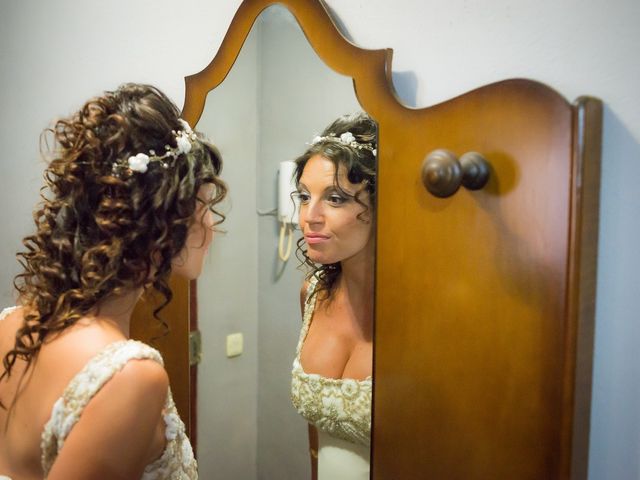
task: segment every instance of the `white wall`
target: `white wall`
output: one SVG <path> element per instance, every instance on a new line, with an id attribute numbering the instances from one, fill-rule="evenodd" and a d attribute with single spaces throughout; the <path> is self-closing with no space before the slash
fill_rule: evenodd
<path id="1" fill-rule="evenodd" d="M 640 232 L 638 183 L 640 179 L 640 117 L 638 83 L 640 76 L 640 3 L 636 0 L 528 0 L 514 1 L 430 0 L 327 0 L 355 43 L 366 48 L 393 47 L 395 58 L 393 68 L 399 95 L 411 106 L 424 107 L 445 100 L 480 85 L 510 77 L 529 77 L 549 84 L 571 100 L 582 94 L 598 95 L 605 103 L 601 214 L 590 472 L 590 480 L 637 480 L 640 476 L 640 364 L 632 353 L 640 342 L 640 280 L 640 253 L 637 247 Z M 41 166 L 37 159 L 37 136 L 55 115 L 70 113 L 89 96 L 128 80 L 155 83 L 181 105 L 184 93 L 182 76 L 200 71 L 213 57 L 240 0 L 189 0 L 178 3 L 165 0 L 112 1 L 108 2 L 65 0 L 51 2 L 0 0 L 0 125 L 2 179 L 0 219 L 0 287 L 3 305 L 11 302 L 10 281 L 17 269 L 11 253 L 18 249 L 20 238 L 30 230 L 30 213 L 37 196 Z"/>
<path id="2" fill-rule="evenodd" d="M 198 397 L 197 401 L 199 474 L 203 478 L 257 478 L 257 440 L 258 356 L 257 352 L 258 330 L 257 280 L 258 262 L 258 231 L 255 212 L 256 202 L 257 112 L 259 78 L 257 74 L 258 37 L 253 34 L 246 42 L 239 57 L 227 78 L 220 87 L 209 93 L 204 111 L 196 127 L 215 143 L 222 155 L 224 179 L 229 188 L 227 198 L 218 208 L 227 216 L 220 228 L 225 232 L 217 235 L 198 283 L 198 310 L 199 326 L 202 336 L 202 361 L 198 368 Z M 244 338 L 244 352 L 241 356 L 226 358 L 226 336 L 233 333 L 242 333 Z"/>

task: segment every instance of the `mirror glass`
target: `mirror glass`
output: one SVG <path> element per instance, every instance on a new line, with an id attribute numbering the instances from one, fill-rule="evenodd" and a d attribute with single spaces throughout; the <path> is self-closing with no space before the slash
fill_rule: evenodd
<path id="1" fill-rule="evenodd" d="M 284 262 L 278 256 L 280 225 L 274 213 L 278 203 L 278 171 L 280 162 L 294 159 L 305 151 L 312 139 L 339 116 L 361 110 L 354 93 L 352 79 L 333 72 L 315 54 L 293 16 L 284 7 L 272 6 L 263 12 L 254 25 L 230 73 L 223 83 L 209 93 L 203 114 L 196 127 L 207 135 L 221 151 L 224 160 L 223 177 L 229 186 L 229 195 L 222 209 L 227 218 L 216 235 L 203 273 L 198 282 L 198 316 L 202 339 L 202 359 L 198 369 L 197 423 L 197 445 L 200 476 L 206 478 L 309 478 L 308 425 L 292 406 L 290 392 L 292 363 L 302 324 L 299 293 L 305 273 L 294 253 L 300 230 L 293 232 L 293 249 L 288 261 Z M 227 357 L 228 343 L 239 345 L 233 334 L 242 334 L 242 354 Z"/>

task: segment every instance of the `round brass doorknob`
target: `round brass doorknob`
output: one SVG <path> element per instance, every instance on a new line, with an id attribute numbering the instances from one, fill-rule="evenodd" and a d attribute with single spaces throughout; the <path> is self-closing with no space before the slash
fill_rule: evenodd
<path id="1" fill-rule="evenodd" d="M 485 186 L 489 177 L 489 165 L 482 155 L 476 152 L 467 152 L 458 159 L 454 153 L 445 149 L 438 149 L 433 151 L 427 156 L 422 165 L 421 174 L 423 184 L 428 191 L 437 197 L 444 198 L 451 196 L 459 189 L 461 185 L 470 190 L 478 190 Z"/>

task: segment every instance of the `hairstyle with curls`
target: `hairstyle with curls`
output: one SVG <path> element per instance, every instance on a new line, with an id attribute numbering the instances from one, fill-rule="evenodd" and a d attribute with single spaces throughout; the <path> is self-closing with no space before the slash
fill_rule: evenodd
<path id="1" fill-rule="evenodd" d="M 85 103 L 79 111 L 43 132 L 43 137 L 53 137 L 54 145 L 47 153 L 49 160 L 45 171 L 40 203 L 34 213 L 36 232 L 23 240 L 25 250 L 16 254 L 23 269 L 14 279 L 20 305 L 25 307 L 24 323 L 17 329 L 14 347 L 3 358 L 4 371 L 0 377 L 9 376 L 17 359 L 22 358 L 30 365 L 43 343 L 51 334 L 64 330 L 88 314 L 97 312 L 101 301 L 110 296 L 151 285 L 165 298 L 153 315 L 167 327 L 157 314 L 171 301 L 172 293 L 168 283 L 172 259 L 183 249 L 198 201 L 197 194 L 202 184 L 214 184 L 214 194 L 207 207 L 224 219 L 213 207 L 226 196 L 226 186 L 218 177 L 222 167 L 221 157 L 217 149 L 198 134 L 189 153 L 180 154 L 167 169 L 153 161 L 145 173 L 130 172 L 124 176 L 112 173 L 113 162 L 150 150 L 163 151 L 165 145 L 176 147 L 176 138 L 172 131 L 182 130 L 179 110 L 161 91 L 149 85 L 125 84 Z"/>
<path id="2" fill-rule="evenodd" d="M 325 138 L 313 144 L 299 157 L 295 160 L 296 166 L 294 173 L 296 185 L 300 182 L 305 166 L 309 159 L 316 155 L 320 155 L 331 161 L 334 166 L 334 185 L 342 194 L 349 195 L 340 187 L 339 176 L 340 167 L 344 167 L 347 179 L 354 184 L 359 184 L 361 188 L 355 193 L 354 200 L 362 206 L 363 210 L 357 216 L 362 221 L 367 221 L 362 218 L 369 210 L 369 206 L 375 206 L 376 196 L 376 155 L 371 150 L 363 148 L 354 148 L 338 141 Z M 320 137 L 334 136 L 339 138 L 343 133 L 350 132 L 358 143 L 371 145 L 373 149 L 377 149 L 377 124 L 370 116 L 363 112 L 360 112 L 341 116 L 324 129 Z M 316 286 L 310 298 L 323 291 L 324 298 L 330 299 L 332 295 L 341 271 L 340 263 L 326 264 L 317 264 L 308 257 L 305 247 L 305 241 L 302 237 L 297 243 L 297 255 L 303 265 L 307 265 L 310 270 L 307 276 L 307 280 L 315 276 L 317 280 Z M 369 205 L 362 201 L 359 197 L 365 192 L 369 195 Z"/>

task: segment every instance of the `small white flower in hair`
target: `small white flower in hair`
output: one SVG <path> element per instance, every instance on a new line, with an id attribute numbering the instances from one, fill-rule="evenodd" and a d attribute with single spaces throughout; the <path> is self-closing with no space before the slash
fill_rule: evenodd
<path id="1" fill-rule="evenodd" d="M 177 148 L 178 154 L 185 154 L 189 153 L 192 147 L 191 143 L 189 139 L 186 135 L 178 135 L 176 138 Z"/>
<path id="2" fill-rule="evenodd" d="M 147 153 L 139 153 L 124 160 L 116 160 L 112 165 L 112 174 L 119 178 L 123 172 L 127 172 L 147 173 L 149 163 L 158 162 L 163 169 L 168 169 L 171 165 L 180 155 L 189 153 L 192 149 L 193 143 L 198 141 L 198 137 L 186 121 L 182 119 L 177 119 L 182 129 L 178 131 L 172 129 L 171 133 L 176 142 L 176 147 L 172 147 L 168 143 L 164 147 L 165 152 L 161 154 L 156 153 L 156 150 L 151 149 Z"/>
<path id="3" fill-rule="evenodd" d="M 149 156 L 143 153 L 138 153 L 137 155 L 129 157 L 128 162 L 130 170 L 136 171 L 141 173 L 145 173 L 148 167 L 147 166 L 149 162 Z"/>
<path id="4" fill-rule="evenodd" d="M 372 152 L 375 157 L 376 153 L 376 150 L 373 143 L 361 143 L 357 141 L 355 137 L 352 133 L 347 131 L 341 134 L 339 138 L 335 133 L 330 133 L 326 136 L 315 136 L 311 142 L 311 145 L 321 142 L 325 141 L 338 142 L 344 145 L 354 149 L 361 150 L 367 150 Z"/>
<path id="5" fill-rule="evenodd" d="M 348 145 L 349 145 L 353 142 L 355 142 L 355 138 L 353 134 L 350 132 L 346 132 L 340 135 L 340 139 L 341 143 Z"/>
<path id="6" fill-rule="evenodd" d="M 179 118 L 178 121 L 182 126 L 183 127 L 183 131 L 187 133 L 187 134 L 191 134 L 192 132 L 192 130 L 188 122 L 183 119 Z"/>

